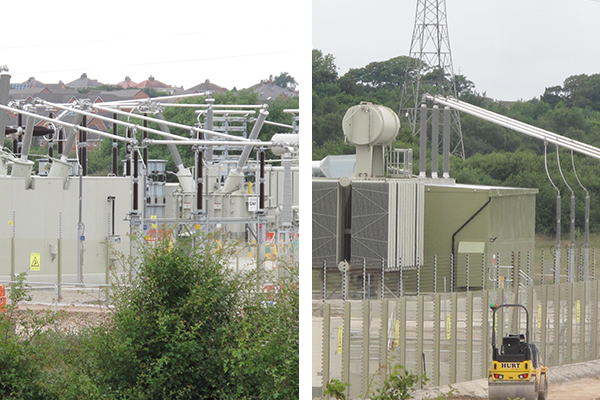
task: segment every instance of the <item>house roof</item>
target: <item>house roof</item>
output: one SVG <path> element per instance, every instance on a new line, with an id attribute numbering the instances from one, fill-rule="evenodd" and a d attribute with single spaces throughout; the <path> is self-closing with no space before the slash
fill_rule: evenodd
<path id="1" fill-rule="evenodd" d="M 227 89 L 210 82 L 208 78 L 204 82 L 190 88 L 186 90 L 185 91 L 186 95 L 188 93 L 192 94 L 193 93 L 197 93 L 209 91 L 214 92 L 222 92 L 227 91 Z"/>
<path id="2" fill-rule="evenodd" d="M 76 88 L 81 88 L 96 87 L 102 85 L 102 83 L 101 83 L 96 80 L 88 78 L 87 74 L 83 73 L 80 78 L 66 84 L 67 87 Z"/>
<path id="3" fill-rule="evenodd" d="M 127 89 L 128 88 L 134 88 L 138 87 L 139 84 L 131 80 L 132 79 L 128 76 L 126 76 L 124 80 L 124 81 L 117 83 L 116 86 L 119 86 Z"/>
<path id="4" fill-rule="evenodd" d="M 295 96 L 294 92 L 282 87 L 276 85 L 271 81 L 261 81 L 260 83 L 250 87 L 250 89 L 259 94 L 260 101 L 274 100 L 280 97 L 288 98 Z"/>
<path id="5" fill-rule="evenodd" d="M 137 85 L 138 88 L 153 88 L 158 89 L 167 88 L 171 89 L 173 87 L 157 80 L 152 76 L 151 75 L 148 79 L 138 84 Z"/>

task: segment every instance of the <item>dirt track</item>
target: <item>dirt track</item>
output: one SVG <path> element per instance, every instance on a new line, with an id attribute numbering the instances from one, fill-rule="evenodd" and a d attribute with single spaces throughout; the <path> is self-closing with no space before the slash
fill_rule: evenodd
<path id="1" fill-rule="evenodd" d="M 596 400 L 600 399 L 600 379 L 586 378 L 584 379 L 561 384 L 551 385 L 549 392 L 549 400 Z"/>
<path id="2" fill-rule="evenodd" d="M 558 384 L 551 385 L 549 389 L 549 395 L 548 400 L 600 400 L 600 379 L 588 378 L 584 378 L 584 379 Z M 452 397 L 453 400 L 488 400 L 484 397 L 478 397 L 459 396 L 455 397 Z"/>

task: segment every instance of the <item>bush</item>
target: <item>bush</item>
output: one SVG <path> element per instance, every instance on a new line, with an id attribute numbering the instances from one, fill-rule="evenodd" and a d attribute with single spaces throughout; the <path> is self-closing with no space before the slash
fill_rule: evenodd
<path id="1" fill-rule="evenodd" d="M 13 298 L 4 316 L 0 315 L 0 393 L 1 399 L 74 399 L 294 399 L 298 398 L 298 300 L 297 267 L 289 268 L 286 278 L 276 279 L 258 273 L 236 274 L 228 267 L 235 246 L 225 244 L 221 249 L 211 236 L 199 235 L 172 243 L 167 239 L 141 251 L 139 260 L 130 260 L 129 273 L 119 282 L 126 285 L 115 287 L 112 299 L 114 307 L 109 324 L 93 328 L 81 328 L 75 332 L 57 331 L 53 325 L 54 315 L 48 312 L 50 319 L 32 318 L 29 328 L 16 334 L 11 314 L 20 300 L 28 298 L 27 288 L 22 283 L 9 292 Z M 267 279 L 275 291 L 265 292 L 256 289 Z"/>

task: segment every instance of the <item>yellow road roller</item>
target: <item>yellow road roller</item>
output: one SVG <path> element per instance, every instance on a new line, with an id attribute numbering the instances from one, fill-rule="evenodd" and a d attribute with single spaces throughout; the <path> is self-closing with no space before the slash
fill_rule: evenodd
<path id="1" fill-rule="evenodd" d="M 548 395 L 548 368 L 542 362 L 539 351 L 535 344 L 530 343 L 530 337 L 529 328 L 530 324 L 528 311 L 525 306 L 518 304 L 505 304 L 499 305 L 493 302 L 490 306 L 493 312 L 492 349 L 492 362 L 491 367 L 488 371 L 489 400 L 498 400 L 520 399 L 529 400 L 546 400 Z M 502 343 L 499 348 L 496 341 L 497 311 L 505 308 L 520 308 L 525 311 L 526 319 L 525 333 L 506 334 L 502 339 Z"/>

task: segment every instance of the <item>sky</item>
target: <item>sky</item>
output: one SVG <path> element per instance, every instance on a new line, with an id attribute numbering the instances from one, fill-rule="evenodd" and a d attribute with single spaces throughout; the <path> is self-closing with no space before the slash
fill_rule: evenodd
<path id="1" fill-rule="evenodd" d="M 90 4 L 72 0 L 34 1 L 13 1 L 3 6 L 3 19 L 0 28 L 0 64 L 8 67 L 12 83 L 22 83 L 32 76 L 44 83 L 72 82 L 85 73 L 90 78 L 106 84 L 115 84 L 123 81 L 127 75 L 135 82 L 141 82 L 152 76 L 163 83 L 187 89 L 207 80 L 229 89 L 249 87 L 272 75 L 288 72 L 302 85 L 302 63 L 298 61 L 309 54 L 303 41 L 307 40 L 305 33 L 310 31 L 310 4 L 303 7 L 295 3 L 275 0 L 237 1 L 228 0 L 210 1 L 171 0 L 163 2 L 105 0 Z"/>
<path id="2" fill-rule="evenodd" d="M 600 51 L 597 43 L 600 37 L 600 0 L 446 0 L 447 19 L 452 56 L 455 73 L 464 75 L 475 84 L 475 90 L 497 100 L 528 100 L 542 95 L 546 87 L 560 85 L 571 75 L 600 73 Z M 340 76 L 352 68 L 360 68 L 374 61 L 384 61 L 400 55 L 408 55 L 414 26 L 417 0 L 374 0 L 367 2 L 356 0 L 313 0 L 313 47 L 335 56 Z"/>

